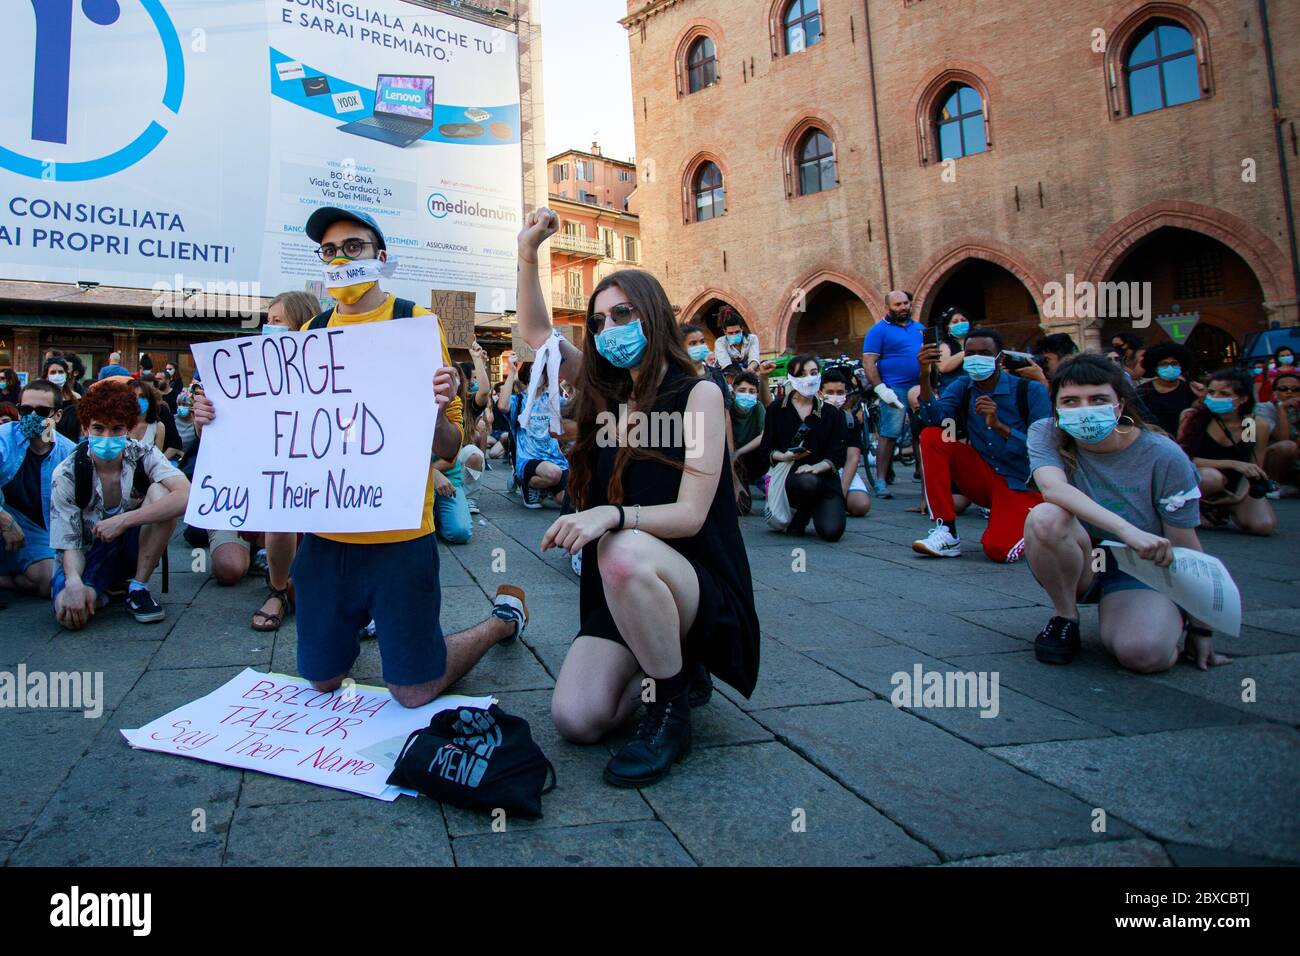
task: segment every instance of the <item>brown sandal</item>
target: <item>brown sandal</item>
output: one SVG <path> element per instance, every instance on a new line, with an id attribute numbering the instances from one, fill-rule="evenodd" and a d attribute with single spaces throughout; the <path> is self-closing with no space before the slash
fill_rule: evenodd
<path id="1" fill-rule="evenodd" d="M 274 599 L 281 601 L 283 610 L 279 615 L 269 614 L 259 609 L 254 612 L 251 628 L 259 632 L 270 632 L 278 630 L 288 612 L 292 610 L 292 603 L 288 594 L 288 588 L 278 589 L 270 586 L 268 581 L 268 594 L 264 602 Z M 265 623 L 259 623 L 258 618 L 262 618 Z"/>

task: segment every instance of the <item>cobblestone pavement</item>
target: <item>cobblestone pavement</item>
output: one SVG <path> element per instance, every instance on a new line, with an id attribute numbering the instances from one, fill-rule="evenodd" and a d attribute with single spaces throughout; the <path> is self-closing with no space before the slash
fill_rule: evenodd
<path id="1" fill-rule="evenodd" d="M 905 480 L 837 545 L 773 535 L 754 517 L 744 526 L 764 636 L 759 687 L 749 701 L 724 686 L 695 718 L 696 749 L 665 782 L 642 791 L 613 790 L 600 777 L 611 746 L 577 747 L 560 741 L 549 722 L 550 690 L 577 624 L 577 581 L 561 554 L 538 555 L 537 544 L 556 511 L 529 512 L 503 495 L 504 471 L 487 474 L 480 519 L 468 546 L 442 548 L 443 628 L 449 631 L 483 620 L 498 582 L 525 586 L 534 618 L 522 642 L 495 648 L 455 690 L 498 695 L 504 710 L 524 716 L 558 771 L 559 787 L 544 799 L 545 819 L 493 832 L 489 817 L 406 797 L 391 804 L 251 772 L 130 749 L 118 734 L 207 693 L 246 667 L 294 673 L 296 632 L 292 616 L 276 636 L 252 632 L 247 623 L 263 592 L 254 576 L 230 590 L 190 570 L 191 552 L 176 538 L 165 623 L 138 626 L 119 608 L 109 609 L 82 635 L 60 631 L 46 602 L 13 597 L 0 618 L 0 669 L 103 671 L 107 707 L 101 720 L 59 710 L 0 710 L 0 861 L 12 865 L 362 865 L 607 864 L 611 865 L 966 864 L 1157 865 L 1300 862 L 1300 579 L 1297 502 L 1279 501 L 1280 532 L 1267 542 L 1224 531 L 1203 533 L 1206 547 L 1226 561 L 1243 590 L 1246 624 L 1241 637 L 1219 642 L 1235 663 L 1206 674 L 1184 665 L 1157 677 L 1121 672 L 1099 648 L 1094 609 L 1084 609 L 1084 654 L 1069 668 L 1049 668 L 1034 661 L 1030 643 L 1051 612 L 1025 565 L 994 567 L 972 546 L 961 560 L 924 561 L 909 550 L 926 523 L 903 509 L 918 500 L 918 486 Z M 976 709 L 896 709 L 890 702 L 892 674 L 922 669 L 997 672 L 1000 682 L 999 714 L 982 719 Z M 379 682 L 378 647 L 369 642 L 353 675 L 361 682 Z M 980 519 L 961 519 L 968 546 L 978 539 Z M 206 811 L 206 833 L 191 829 L 196 807 Z M 506 574 L 491 570 L 497 548 L 505 549 Z M 1255 702 L 1242 702 L 1246 678 L 1254 682 Z"/>

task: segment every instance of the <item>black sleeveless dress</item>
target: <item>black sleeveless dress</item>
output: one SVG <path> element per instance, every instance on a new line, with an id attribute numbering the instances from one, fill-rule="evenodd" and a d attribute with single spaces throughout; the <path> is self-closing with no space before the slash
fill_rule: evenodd
<path id="1" fill-rule="evenodd" d="M 756 685 L 759 663 L 760 627 L 754 604 L 751 576 L 731 489 L 729 456 L 724 449 L 720 479 L 708 514 L 698 533 L 690 539 L 662 539 L 691 563 L 699 581 L 700 597 L 698 614 L 683 642 L 685 657 L 704 664 L 710 672 L 748 698 Z M 676 502 L 683 472 L 656 460 L 630 459 L 623 472 L 623 500 L 628 528 L 633 525 L 633 505 L 651 506 Z M 598 540 L 584 547 L 580 594 L 581 635 L 595 636 L 626 645 L 607 605 L 598 560 Z M 691 389 L 702 380 L 671 366 L 661 385 L 653 411 L 684 414 Z M 618 449 L 598 446 L 587 508 L 609 504 L 607 493 Z M 685 446 L 656 449 L 679 463 L 685 461 Z"/>

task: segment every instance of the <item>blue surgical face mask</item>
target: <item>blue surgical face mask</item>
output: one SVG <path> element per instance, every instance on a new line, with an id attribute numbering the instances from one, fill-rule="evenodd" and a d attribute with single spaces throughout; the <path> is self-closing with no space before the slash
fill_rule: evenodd
<path id="1" fill-rule="evenodd" d="M 1118 414 L 1116 406 L 1110 404 L 1102 406 L 1090 406 L 1075 408 L 1057 408 L 1057 415 L 1060 428 L 1078 441 L 1085 444 L 1096 444 L 1110 436 L 1118 424 Z"/>
<path id="2" fill-rule="evenodd" d="M 19 418 L 20 432 L 30 441 L 34 441 L 40 438 L 46 427 L 47 419 L 35 414 L 29 414 Z"/>
<path id="3" fill-rule="evenodd" d="M 284 326 L 267 323 L 261 327 L 261 334 L 266 335 L 277 335 L 290 333 L 290 329 Z"/>
<path id="4" fill-rule="evenodd" d="M 470 383 L 469 388 L 469 394 L 476 394 L 478 391 L 478 383 L 476 379 Z"/>
<path id="5" fill-rule="evenodd" d="M 633 368 L 640 364 L 646 350 L 648 343 L 643 330 L 641 320 L 637 319 L 623 326 L 617 326 L 603 331 L 595 336 L 596 347 L 599 354 L 616 367 L 626 369 Z"/>
<path id="6" fill-rule="evenodd" d="M 1204 399 L 1205 407 L 1212 413 L 1216 415 L 1223 415 L 1232 413 L 1235 407 L 1236 401 L 1232 398 L 1224 398 L 1208 396 Z"/>
<path id="7" fill-rule="evenodd" d="M 963 368 L 973 381 L 982 382 L 993 376 L 997 370 L 998 363 L 996 358 L 982 355 L 966 355 L 963 360 Z"/>
<path id="8" fill-rule="evenodd" d="M 687 349 L 688 354 L 692 360 L 698 363 L 703 362 L 708 358 L 710 351 L 708 346 L 704 344 L 700 344 Z"/>
<path id="9" fill-rule="evenodd" d="M 1294 362 L 1294 354 L 1286 354 L 1278 356 L 1276 361 L 1279 366 L 1291 366 Z"/>
<path id="10" fill-rule="evenodd" d="M 969 321 L 952 322 L 949 327 L 949 333 L 955 337 L 964 337 L 970 331 L 970 325 Z"/>
<path id="11" fill-rule="evenodd" d="M 750 410 L 756 406 L 758 402 L 758 397 L 756 394 L 736 392 L 734 396 L 736 406 L 741 409 L 746 411 Z"/>
<path id="12" fill-rule="evenodd" d="M 1157 369 L 1157 375 L 1163 380 L 1172 382 L 1177 380 L 1181 375 L 1181 367 L 1177 365 L 1172 366 L 1163 366 Z"/>
<path id="13" fill-rule="evenodd" d="M 137 400 L 139 408 L 141 414 L 147 414 L 149 404 L 147 400 L 143 398 L 138 398 Z"/>
<path id="14" fill-rule="evenodd" d="M 178 406 L 177 413 L 178 417 L 185 418 L 191 414 L 191 408 L 187 406 Z"/>
<path id="15" fill-rule="evenodd" d="M 127 445 L 128 440 L 126 436 L 92 436 L 88 438 L 89 449 L 94 456 L 102 460 L 109 461 L 115 460 L 121 456 Z"/>
<path id="16" fill-rule="evenodd" d="M 745 337 L 743 331 L 729 335 L 728 338 L 731 343 L 738 345 L 743 343 Z"/>

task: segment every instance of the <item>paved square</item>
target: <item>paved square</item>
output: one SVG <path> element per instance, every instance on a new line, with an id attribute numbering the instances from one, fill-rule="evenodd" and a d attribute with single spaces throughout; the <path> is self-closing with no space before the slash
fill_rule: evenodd
<path id="1" fill-rule="evenodd" d="M 15 865 L 500 865 L 735 865 L 898 864 L 1155 865 L 1300 861 L 1300 703 L 1300 570 L 1295 561 L 1300 502 L 1276 502 L 1280 531 L 1271 541 L 1225 532 L 1202 533 L 1206 547 L 1227 562 L 1243 591 L 1247 625 L 1241 638 L 1220 643 L 1235 663 L 1206 675 L 1184 665 L 1165 675 L 1126 674 L 1099 650 L 1094 609 L 1084 610 L 1084 654 L 1069 668 L 1047 668 L 1032 659 L 1032 639 L 1051 612 L 1025 565 L 993 567 L 976 548 L 981 521 L 960 519 L 969 553 L 958 561 L 924 561 L 907 547 L 927 523 L 904 509 L 918 500 L 919 486 L 904 480 L 836 545 L 772 534 L 757 516 L 743 521 L 764 637 L 759 686 L 749 701 L 724 686 L 694 719 L 695 750 L 664 783 L 640 792 L 609 788 L 600 777 L 612 744 L 583 748 L 562 742 L 549 722 L 549 693 L 577 624 L 577 582 L 565 556 L 536 549 L 556 511 L 529 512 L 503 494 L 505 474 L 489 471 L 471 543 L 441 550 L 445 630 L 481 621 L 497 584 L 509 581 L 525 586 L 534 619 L 522 642 L 494 649 L 455 690 L 496 694 L 505 710 L 525 717 L 558 771 L 559 787 L 544 799 L 545 818 L 493 831 L 490 817 L 405 797 L 392 805 L 261 774 L 130 749 L 119 735 L 215 688 L 246 666 L 294 672 L 296 631 L 292 616 L 277 635 L 255 633 L 247 624 L 264 590 L 254 576 L 229 590 L 190 570 L 192 556 L 179 537 L 173 542 L 166 622 L 139 626 L 114 607 L 80 635 L 59 630 L 47 603 L 13 596 L 0 618 L 0 669 L 103 671 L 106 709 L 100 720 L 56 710 L 0 710 L 0 863 Z M 897 709 L 890 704 L 891 676 L 919 665 L 926 671 L 986 671 L 1000 676 L 999 714 L 980 718 L 978 707 Z M 380 682 L 378 647 L 368 643 L 353 674 L 359 682 Z"/>

